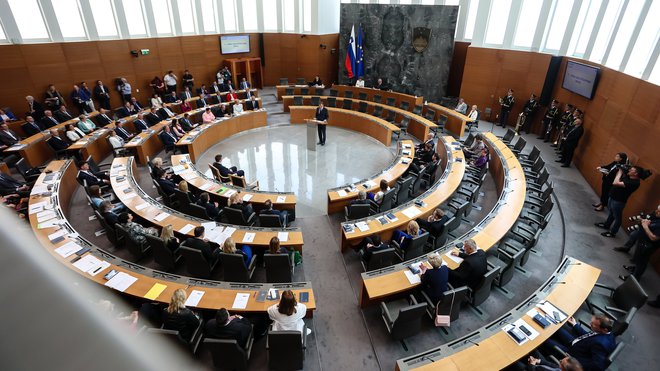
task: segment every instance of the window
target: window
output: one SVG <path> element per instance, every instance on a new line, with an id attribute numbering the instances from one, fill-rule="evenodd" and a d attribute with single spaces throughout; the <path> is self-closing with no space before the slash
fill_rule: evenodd
<path id="1" fill-rule="evenodd" d="M 237 26 L 235 6 L 235 0 L 222 0 L 222 7 L 223 7 L 222 11 L 225 31 L 229 32 L 233 31 L 233 32 L 237 31 Z"/>
<path id="2" fill-rule="evenodd" d="M 151 0 L 156 30 L 157 34 L 172 34 L 171 18 L 170 13 L 168 2 L 167 0 Z"/>
<path id="3" fill-rule="evenodd" d="M 649 77 L 648 81 L 657 85 L 660 85 L 660 63 L 656 63 Z"/>
<path id="4" fill-rule="evenodd" d="M 604 16 L 595 42 L 589 60 L 600 63 L 603 58 L 614 27 L 622 6 L 623 2 L 622 0 L 610 0 Z"/>
<path id="5" fill-rule="evenodd" d="M 524 0 L 518 20 L 513 43 L 515 46 L 531 48 L 535 32 L 541 9 L 543 5 L 541 1 L 533 0 Z"/>
<path id="6" fill-rule="evenodd" d="M 479 0 L 473 0 L 469 2 L 468 7 L 467 19 L 464 38 L 467 40 L 471 40 L 473 37 L 476 20 L 477 11 L 479 6 Z"/>
<path id="7" fill-rule="evenodd" d="M 9 5 L 14 17 L 21 36 L 24 40 L 37 39 L 49 39 L 49 35 L 38 4 L 36 0 L 8 0 Z"/>
<path id="8" fill-rule="evenodd" d="M 551 25 L 548 32 L 545 44 L 545 50 L 557 50 L 561 49 L 561 44 L 563 40 L 573 5 L 573 0 L 556 0 L 554 4 L 554 10 Z"/>
<path id="9" fill-rule="evenodd" d="M 589 6 L 582 29 L 579 32 L 579 37 L 573 55 L 582 57 L 585 52 L 594 27 L 599 10 L 602 4 L 602 0 L 593 0 L 589 2 Z"/>
<path id="10" fill-rule="evenodd" d="M 616 34 L 609 55 L 605 64 L 609 67 L 617 70 L 620 66 L 629 43 L 634 42 L 630 40 L 634 29 L 638 22 L 638 18 L 644 5 L 644 1 L 629 1 L 626 10 Z"/>
<path id="11" fill-rule="evenodd" d="M 512 0 L 492 0 L 485 38 L 485 43 L 490 44 L 495 44 L 499 45 L 503 43 L 509 14 L 511 6 Z"/>
<path id="12" fill-rule="evenodd" d="M 422 0 L 421 3 L 421 4 L 426 5 L 433 5 L 435 4 L 435 0 Z"/>
<path id="13" fill-rule="evenodd" d="M 656 14 L 660 14 L 660 1 L 654 1 L 651 6 L 639 34 L 627 64 L 625 68 L 625 72 L 636 77 L 641 77 L 646 67 L 655 45 L 657 44 L 660 34 L 660 22 L 652 15 Z"/>
<path id="14" fill-rule="evenodd" d="M 399 4 L 408 5 L 412 4 L 412 0 L 400 0 L 399 3 Z"/>
<path id="15" fill-rule="evenodd" d="M 215 9 L 215 0 L 201 0 L 202 16 L 204 32 L 216 32 Z"/>
<path id="16" fill-rule="evenodd" d="M 312 21 L 312 17 L 311 0 L 303 0 L 303 32 L 310 32 L 312 31 L 312 27 L 311 25 Z"/>
<path id="17" fill-rule="evenodd" d="M 182 34 L 195 34 L 195 22 L 191 0 L 177 0 L 177 6 L 179 14 L 179 18 L 181 27 Z"/>
<path id="18" fill-rule="evenodd" d="M 566 51 L 565 55 L 574 55 L 578 40 L 579 40 L 580 34 L 584 24 L 585 24 L 585 19 L 590 5 L 588 0 L 582 2 L 573 30 L 569 44 L 568 48 Z"/>
<path id="19" fill-rule="evenodd" d="M 3 29 L 1 25 L 0 26 L 0 40 L 6 40 L 6 36 Z"/>
<path id="20" fill-rule="evenodd" d="M 277 31 L 277 23 L 278 19 L 277 14 L 277 5 L 276 1 L 262 1 L 263 9 L 263 15 L 264 29 L 266 31 Z"/>
<path id="21" fill-rule="evenodd" d="M 445 0 L 444 6 L 445 5 L 459 5 L 459 0 Z"/>
<path id="22" fill-rule="evenodd" d="M 127 24 L 129 33 L 130 35 L 139 36 L 147 34 L 141 3 L 140 1 L 130 0 L 122 0 L 122 4 L 123 6 Z"/>
<path id="23" fill-rule="evenodd" d="M 99 37 L 113 37 L 118 35 L 114 12 L 111 4 L 111 0 L 97 0 L 88 2 L 91 8 L 93 18 L 97 31 Z"/>
<path id="24" fill-rule="evenodd" d="M 249 31 L 254 31 L 258 29 L 257 20 L 257 7 L 256 0 L 243 0 L 242 3 L 243 16 L 243 20 L 244 30 Z"/>
<path id="25" fill-rule="evenodd" d="M 80 12 L 77 1 L 75 0 L 51 0 L 55 15 L 57 19 L 63 38 L 68 39 L 76 38 L 74 39 L 86 38 L 86 34 L 84 26 L 81 19 Z"/>
<path id="26" fill-rule="evenodd" d="M 294 0 L 282 0 L 282 9 L 283 27 L 284 31 L 295 31 L 295 9 Z"/>

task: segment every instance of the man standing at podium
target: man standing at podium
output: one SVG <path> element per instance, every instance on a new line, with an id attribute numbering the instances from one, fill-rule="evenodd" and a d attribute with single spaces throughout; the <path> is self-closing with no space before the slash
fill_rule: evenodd
<path id="1" fill-rule="evenodd" d="M 325 108 L 323 103 L 321 102 L 318 107 L 316 111 L 315 119 L 320 122 L 317 125 L 317 127 L 319 140 L 320 141 L 316 144 L 325 145 L 326 135 L 326 128 L 328 116 L 328 112 L 327 108 Z"/>

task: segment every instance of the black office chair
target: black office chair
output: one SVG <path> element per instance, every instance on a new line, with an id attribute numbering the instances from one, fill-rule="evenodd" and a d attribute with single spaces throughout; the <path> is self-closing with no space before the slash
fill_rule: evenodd
<path id="1" fill-rule="evenodd" d="M 308 95 L 309 95 L 309 88 L 304 87 L 304 88 L 299 89 L 301 90 L 301 95 L 305 96 Z"/>
<path id="2" fill-rule="evenodd" d="M 174 270 L 182 257 L 179 253 L 178 250 L 174 251 L 171 250 L 167 247 L 162 239 L 158 237 L 149 235 L 145 235 L 147 242 L 151 248 L 154 259 L 155 262 L 165 269 L 163 270 L 170 272 Z"/>
<path id="3" fill-rule="evenodd" d="M 364 271 L 370 271 L 391 266 L 395 257 L 396 257 L 396 252 L 394 248 L 386 248 L 388 249 L 379 250 L 372 253 L 368 263 L 361 259 L 361 263 Z"/>
<path id="4" fill-rule="evenodd" d="M 279 81 L 279 85 L 289 85 L 289 83 L 288 78 L 280 78 Z"/>
<path id="5" fill-rule="evenodd" d="M 311 105 L 314 106 L 318 106 L 320 103 L 320 97 L 318 96 L 312 96 L 311 99 Z"/>
<path id="6" fill-rule="evenodd" d="M 194 354 L 197 352 L 203 336 L 203 327 L 204 321 L 200 320 L 200 324 L 193 333 L 192 338 L 188 341 L 181 338 L 179 331 L 167 329 L 157 328 L 148 328 L 146 331 L 149 336 L 160 336 L 171 341 L 174 345 L 185 351 L 193 352 L 191 353 Z"/>
<path id="7" fill-rule="evenodd" d="M 58 161 L 62 158 L 66 158 L 70 157 L 70 154 L 68 153 L 68 149 L 59 149 L 59 150 L 53 147 L 50 141 L 51 140 L 46 140 L 46 143 L 51 150 L 55 153 L 55 157 Z"/>
<path id="8" fill-rule="evenodd" d="M 626 312 L 633 308 L 641 309 L 647 301 L 648 296 L 635 277 L 630 275 L 625 281 L 616 288 L 597 283 L 588 297 L 586 301 L 587 306 L 592 313 L 596 313 L 597 310 L 603 313 L 617 313 Z M 605 291 L 605 294 L 599 292 L 595 289 L 601 289 Z"/>
<path id="9" fill-rule="evenodd" d="M 291 257 L 293 255 L 285 254 L 272 254 L 266 253 L 264 256 L 264 261 L 266 269 L 267 283 L 282 283 L 293 282 L 294 267 L 295 267 Z"/>
<path id="10" fill-rule="evenodd" d="M 360 219 L 367 217 L 370 215 L 371 208 L 371 204 L 353 204 L 345 206 L 345 220 L 347 221 L 351 220 Z"/>
<path id="11" fill-rule="evenodd" d="M 197 218 L 208 220 L 214 220 L 208 214 L 205 207 L 196 204 L 190 203 L 185 209 L 187 214 Z"/>
<path id="12" fill-rule="evenodd" d="M 477 307 L 481 304 L 487 300 L 490 295 L 492 287 L 493 282 L 499 273 L 500 267 L 495 267 L 489 269 L 484 275 L 477 286 L 473 289 L 469 287 L 469 299 L 471 304 L 475 307 Z"/>
<path id="13" fill-rule="evenodd" d="M 335 108 L 336 106 L 336 97 L 332 96 L 331 96 L 327 98 L 327 106 L 330 107 Z"/>
<path id="14" fill-rule="evenodd" d="M 188 272 L 194 277 L 199 278 L 210 279 L 213 271 L 219 261 L 218 259 L 211 262 L 207 261 L 200 250 L 188 247 L 182 244 L 179 249 L 180 254 L 182 255 Z"/>
<path id="15" fill-rule="evenodd" d="M 294 96 L 292 106 L 302 106 L 303 104 L 303 97 L 301 96 Z"/>
<path id="16" fill-rule="evenodd" d="M 256 215 L 254 212 L 246 219 L 243 214 L 242 210 L 230 207 L 225 207 L 223 210 L 228 222 L 232 224 L 247 226 L 250 226 L 254 224 L 256 220 Z"/>
<path id="17" fill-rule="evenodd" d="M 397 181 L 397 185 L 396 187 L 397 191 L 394 198 L 394 205 L 400 205 L 404 203 L 409 200 L 411 195 L 410 192 L 411 186 L 415 178 L 411 176 L 404 177 L 406 178 L 401 178 Z"/>
<path id="18" fill-rule="evenodd" d="M 516 268 L 519 264 L 525 251 L 526 250 L 521 250 L 510 253 L 504 250 L 498 250 L 496 256 L 488 255 L 488 264 L 490 268 L 499 267 L 500 269 L 499 273 L 495 280 L 496 285 L 502 289 L 513 277 Z"/>
<path id="19" fill-rule="evenodd" d="M 213 361 L 214 367 L 218 369 L 241 370 L 247 370 L 254 340 L 253 331 L 249 335 L 244 349 L 241 347 L 236 340 L 217 339 L 205 338 L 203 342 L 204 347 L 209 350 Z"/>
<path id="20" fill-rule="evenodd" d="M 410 107 L 410 106 L 409 102 L 405 101 L 401 101 L 400 104 L 400 108 L 403 110 L 408 111 Z"/>
<path id="21" fill-rule="evenodd" d="M 256 255 L 253 255 L 247 266 L 245 264 L 243 254 L 231 254 L 222 252 L 220 255 L 220 260 L 222 264 L 224 272 L 224 281 L 233 282 L 250 282 L 256 268 Z"/>
<path id="22" fill-rule="evenodd" d="M 367 98 L 367 94 L 364 92 L 359 92 L 358 95 L 358 99 L 362 100 L 366 100 Z"/>
<path id="23" fill-rule="evenodd" d="M 510 144 L 513 139 L 516 135 L 515 131 L 511 129 L 507 129 L 507 131 L 504 136 L 503 136 L 499 138 L 506 144 Z"/>
<path id="24" fill-rule="evenodd" d="M 524 148 L 526 144 L 526 140 L 522 137 L 519 137 L 519 138 L 515 145 L 512 147 L 509 145 L 508 145 L 511 149 L 512 152 L 514 152 L 514 154 L 519 155 L 522 151 Z"/>
<path id="25" fill-rule="evenodd" d="M 288 96 L 294 95 L 295 91 L 294 92 L 294 88 L 290 87 L 286 87 L 288 88 L 285 88 L 285 95 Z"/>
<path id="26" fill-rule="evenodd" d="M 422 320 L 426 310 L 427 303 L 418 303 L 414 296 L 410 295 L 407 300 L 398 300 L 387 303 L 383 302 L 380 303 L 381 311 L 381 316 L 385 323 L 387 329 L 393 339 L 401 341 L 403 347 L 407 351 L 407 346 L 403 340 L 419 333 L 422 325 Z M 390 309 L 388 303 L 394 309 Z M 392 312 L 397 312 L 393 316 Z"/>
<path id="27" fill-rule="evenodd" d="M 306 82 L 304 78 L 302 78 L 298 77 L 297 79 L 296 77 L 296 85 L 306 85 Z"/>
<path id="28" fill-rule="evenodd" d="M 359 104 L 358 111 L 364 113 L 366 113 L 368 108 L 368 103 L 363 101 L 362 100 Z"/>
<path id="29" fill-rule="evenodd" d="M 157 192 L 162 199 L 163 204 L 169 207 L 171 207 L 175 208 L 178 206 L 176 200 L 175 195 L 173 194 L 169 195 L 165 193 L 162 189 L 160 185 L 157 181 L 152 179 L 152 182 L 157 191 Z"/>
<path id="30" fill-rule="evenodd" d="M 389 122 L 393 124 L 396 124 L 396 114 L 395 112 L 391 110 L 387 110 L 386 113 L 387 116 L 384 119 Z"/>
<path id="31" fill-rule="evenodd" d="M 333 97 L 337 97 L 338 95 L 338 91 L 335 89 L 330 89 L 330 96 Z"/>
<path id="32" fill-rule="evenodd" d="M 324 89 L 322 88 L 313 88 L 315 89 L 314 92 L 315 95 L 322 96 L 324 95 Z"/>
<path id="33" fill-rule="evenodd" d="M 446 226 L 446 225 L 450 220 L 451 222 L 451 217 L 445 224 L 445 225 L 442 230 L 438 236 L 434 236 L 433 234 L 430 234 L 427 243 L 430 247 L 431 251 L 439 248 L 445 245 L 448 239 L 448 234 L 449 230 Z"/>
<path id="34" fill-rule="evenodd" d="M 111 244 L 117 248 L 123 247 L 124 242 L 123 235 L 119 236 L 114 226 L 110 226 L 105 220 L 98 210 L 94 210 L 94 215 L 96 216 L 97 220 L 101 225 L 104 228 L 106 237 Z"/>
<path id="35" fill-rule="evenodd" d="M 190 199 L 187 193 L 182 191 L 178 189 L 174 189 L 174 198 L 177 202 L 180 210 L 185 213 L 188 213 L 188 206 L 191 204 Z"/>
<path id="36" fill-rule="evenodd" d="M 392 97 L 388 97 L 387 99 L 386 97 L 386 105 L 390 106 L 394 106 L 396 102 L 396 99 Z"/>
<path id="37" fill-rule="evenodd" d="M 392 209 L 394 202 L 395 197 L 398 191 L 396 185 L 384 193 L 380 203 L 376 203 L 375 201 L 370 201 L 371 209 L 371 214 L 380 213 Z"/>
<path id="38" fill-rule="evenodd" d="M 30 168 L 25 159 L 26 158 L 22 158 L 16 162 L 14 166 L 15 168 L 21 175 L 24 178 L 25 182 L 31 185 L 37 180 L 41 173 L 40 169 L 36 168 Z"/>
<path id="39" fill-rule="evenodd" d="M 375 94 L 373 98 L 373 102 L 377 103 L 381 103 L 382 99 L 382 96 L 377 94 Z"/>
<path id="40" fill-rule="evenodd" d="M 352 110 L 352 105 L 353 101 L 349 99 L 344 99 L 342 108 L 348 110 Z"/>
<path id="41" fill-rule="evenodd" d="M 443 300 L 439 305 L 431 300 L 429 296 L 422 290 L 421 294 L 426 303 L 426 312 L 433 321 L 436 315 L 436 304 L 437 306 L 437 314 L 442 315 L 449 315 L 451 322 L 458 320 L 460 316 L 460 311 L 462 303 L 465 302 L 468 294 L 468 286 L 461 286 L 461 287 L 450 289 L 444 292 Z"/>
<path id="42" fill-rule="evenodd" d="M 349 90 L 346 90 L 344 93 L 344 98 L 353 98 L 353 91 Z"/>
<path id="43" fill-rule="evenodd" d="M 266 342 L 268 365 L 269 369 L 278 370 L 299 370 L 304 368 L 304 363 L 306 344 L 306 327 L 304 327 L 302 336 L 300 331 L 274 331 L 269 329 Z"/>
<path id="44" fill-rule="evenodd" d="M 429 236 L 429 232 L 424 232 L 419 235 L 415 237 L 413 237 L 408 246 L 405 250 L 401 248 L 398 241 L 390 240 L 390 246 L 394 248 L 397 255 L 401 261 L 405 261 L 416 258 L 424 254 L 424 248 L 428 240 Z"/>
<path id="45" fill-rule="evenodd" d="M 124 244 L 130 253 L 135 257 L 134 261 L 137 262 L 151 249 L 150 245 L 144 242 L 139 242 L 133 239 L 130 235 L 127 229 L 122 225 L 118 223 L 116 226 L 116 230 L 119 236 L 124 239 Z"/>
<path id="46" fill-rule="evenodd" d="M 258 218 L 259 220 L 259 224 L 261 227 L 278 228 L 282 228 L 286 227 L 282 224 L 281 218 L 277 215 L 265 214 L 259 214 Z"/>
<path id="47" fill-rule="evenodd" d="M 377 105 L 376 107 L 375 105 L 373 112 L 370 114 L 375 117 L 380 117 L 382 115 L 383 107 L 379 105 Z"/>
<path id="48" fill-rule="evenodd" d="M 412 113 L 417 115 L 421 114 L 421 113 L 423 106 L 421 105 L 416 105 L 413 109 Z"/>

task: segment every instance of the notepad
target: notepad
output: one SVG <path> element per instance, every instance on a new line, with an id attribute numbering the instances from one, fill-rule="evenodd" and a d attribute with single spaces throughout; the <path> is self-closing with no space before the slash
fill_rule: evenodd
<path id="1" fill-rule="evenodd" d="M 155 283 L 151 288 L 144 296 L 144 298 L 152 300 L 154 300 L 165 290 L 167 286 L 163 284 L 159 283 Z"/>
<path id="2" fill-rule="evenodd" d="M 462 263 L 463 259 L 457 256 L 451 255 L 451 251 L 445 254 L 445 256 L 449 259 L 453 261 L 458 264 Z"/>
<path id="3" fill-rule="evenodd" d="M 159 214 L 153 219 L 159 222 L 163 221 L 164 220 L 171 215 L 169 214 L 164 212 Z"/>
<path id="4" fill-rule="evenodd" d="M 62 229 L 48 235 L 49 240 L 52 242 L 57 239 L 61 237 L 66 235 L 69 232 L 65 229 Z"/>
<path id="5" fill-rule="evenodd" d="M 32 214 L 37 213 L 43 211 L 46 205 L 48 205 L 48 201 L 40 201 L 42 202 L 35 203 L 29 206 L 29 214 Z"/>
<path id="6" fill-rule="evenodd" d="M 248 293 L 237 293 L 234 301 L 232 305 L 232 309 L 243 309 L 247 308 L 247 305 L 249 300 L 250 294 Z"/>
<path id="7" fill-rule="evenodd" d="M 194 225 L 190 224 L 187 224 L 178 231 L 183 234 L 187 234 L 189 232 L 194 229 Z"/>
<path id="8" fill-rule="evenodd" d="M 90 254 L 88 254 L 73 264 L 74 268 L 75 267 L 83 272 L 88 272 L 96 268 L 102 263 L 100 262 L 102 261 Z"/>
<path id="9" fill-rule="evenodd" d="M 355 224 L 355 225 L 360 231 L 364 232 L 370 229 L 367 223 L 363 221 Z"/>
<path id="10" fill-rule="evenodd" d="M 286 196 L 278 196 L 276 200 L 276 203 L 284 203 L 286 200 Z"/>
<path id="11" fill-rule="evenodd" d="M 243 199 L 243 201 L 247 202 L 254 196 L 250 194 L 245 194 L 242 199 Z"/>
<path id="12" fill-rule="evenodd" d="M 246 243 L 250 243 L 254 241 L 254 238 L 256 234 L 251 232 L 248 232 L 247 234 L 246 232 L 243 238 L 243 242 Z"/>
<path id="13" fill-rule="evenodd" d="M 409 218 L 414 218 L 418 215 L 422 213 L 421 212 L 417 207 L 412 206 L 402 211 L 403 214 Z"/>
<path id="14" fill-rule="evenodd" d="M 288 241 L 288 237 L 289 233 L 287 232 L 278 232 L 278 236 L 277 236 L 280 241 L 280 242 L 284 242 Z"/>
<path id="15" fill-rule="evenodd" d="M 136 210 L 138 210 L 139 211 L 144 209 L 148 207 L 149 205 L 149 204 L 145 202 L 143 203 L 142 203 L 136 206 Z"/>
<path id="16" fill-rule="evenodd" d="M 189 306 L 194 307 L 198 305 L 205 293 L 204 291 L 197 290 L 193 290 L 189 295 L 184 305 L 188 307 Z"/>
<path id="17" fill-rule="evenodd" d="M 343 197 L 347 196 L 347 192 L 343 190 L 338 190 L 337 193 L 339 197 Z"/>
<path id="18" fill-rule="evenodd" d="M 421 278 L 419 275 L 415 274 L 409 270 L 404 270 L 404 275 L 405 273 L 406 277 L 412 286 L 413 285 L 421 283 Z"/>
<path id="19" fill-rule="evenodd" d="M 67 243 L 54 250 L 55 252 L 64 258 L 68 257 L 76 252 L 81 249 L 81 246 L 74 242 L 75 241 L 71 241 Z"/>
<path id="20" fill-rule="evenodd" d="M 46 210 L 41 212 L 37 214 L 37 222 L 39 223 L 43 223 L 57 217 L 57 215 L 54 211 L 50 210 Z"/>
<path id="21" fill-rule="evenodd" d="M 135 282 L 137 281 L 137 278 L 128 274 L 124 272 L 119 272 L 113 277 L 105 283 L 105 285 L 121 292 L 123 292 Z"/>
<path id="22" fill-rule="evenodd" d="M 204 190 L 208 190 L 212 185 L 212 183 L 205 183 L 200 186 L 199 185 L 199 189 Z"/>
<path id="23" fill-rule="evenodd" d="M 172 171 L 175 173 L 173 174 L 178 174 L 186 170 L 184 166 L 182 165 L 174 165 L 176 166 L 172 166 Z"/>
<path id="24" fill-rule="evenodd" d="M 95 276 L 102 272 L 109 267 L 110 267 L 111 264 L 110 263 L 102 260 L 98 266 L 94 268 L 89 270 L 87 273 L 91 276 Z"/>
<path id="25" fill-rule="evenodd" d="M 208 231 L 216 227 L 216 223 L 214 222 L 203 222 L 205 223 L 201 223 L 201 226 L 205 228 L 206 231 Z"/>
<path id="26" fill-rule="evenodd" d="M 224 194 L 224 196 L 229 197 L 236 193 L 237 193 L 237 191 L 232 189 L 227 190 Z"/>

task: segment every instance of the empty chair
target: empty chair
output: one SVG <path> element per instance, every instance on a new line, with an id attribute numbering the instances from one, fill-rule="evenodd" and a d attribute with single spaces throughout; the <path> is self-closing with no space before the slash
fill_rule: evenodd
<path id="1" fill-rule="evenodd" d="M 410 189 L 413 182 L 415 178 L 411 176 L 409 176 L 402 179 L 400 178 L 397 182 L 397 191 L 394 198 L 394 204 L 399 205 L 404 203 L 409 200 L 410 196 Z"/>
<path id="2" fill-rule="evenodd" d="M 437 124 L 436 133 L 439 129 L 443 134 L 445 129 L 445 128 L 448 118 L 446 115 L 440 114 L 438 120 L 436 124 Z"/>
<path id="3" fill-rule="evenodd" d="M 224 272 L 224 281 L 233 282 L 249 282 L 256 268 L 256 255 L 253 255 L 247 266 L 246 266 L 243 255 L 227 253 L 222 252 L 220 255 L 220 260 L 222 264 Z"/>
<path id="4" fill-rule="evenodd" d="M 367 102 L 361 101 L 359 104 L 358 111 L 364 113 L 366 113 L 367 112 L 368 104 Z"/>
<path id="5" fill-rule="evenodd" d="M 387 115 L 385 119 L 387 121 L 394 124 L 396 123 L 396 114 L 395 112 L 391 110 L 388 110 L 386 111 Z"/>
<path id="6" fill-rule="evenodd" d="M 424 291 L 420 291 L 426 302 L 426 311 L 431 319 L 435 319 L 436 313 L 440 315 L 449 315 L 452 322 L 458 319 L 460 315 L 461 304 L 466 300 L 468 293 L 468 286 L 463 286 L 445 291 L 443 300 L 441 304 L 434 303 Z"/>
<path id="7" fill-rule="evenodd" d="M 396 311 L 393 315 L 394 309 L 390 310 L 385 302 L 380 302 L 381 310 L 381 315 L 385 323 L 387 329 L 393 339 L 401 341 L 420 332 L 422 324 L 422 320 L 426 310 L 427 303 L 418 303 L 414 296 L 409 295 L 407 305 L 396 303 L 401 301 L 389 302 L 390 307 L 396 307 Z M 402 342 L 405 350 L 407 351 L 407 345 Z"/>
<path id="8" fill-rule="evenodd" d="M 304 87 L 304 88 L 299 89 L 301 90 L 301 95 L 305 96 L 308 95 L 309 95 L 309 88 Z"/>
<path id="9" fill-rule="evenodd" d="M 320 96 L 324 95 L 324 89 L 322 88 L 317 88 L 319 87 L 315 88 L 314 89 L 314 94 Z"/>
<path id="10" fill-rule="evenodd" d="M 259 225 L 262 227 L 277 228 L 284 228 L 285 226 L 283 225 L 279 215 L 261 214 L 260 213 L 258 217 L 259 221 Z"/>
<path id="11" fill-rule="evenodd" d="M 533 147 L 529 154 L 520 154 L 518 161 L 524 166 L 530 166 L 535 163 L 538 158 L 540 158 L 540 150 L 537 146 L 533 146 Z"/>
<path id="12" fill-rule="evenodd" d="M 282 85 L 289 85 L 289 83 L 288 78 L 280 78 L 279 80 L 279 84 Z"/>
<path id="13" fill-rule="evenodd" d="M 318 96 L 312 96 L 311 99 L 311 105 L 316 106 L 318 106 L 320 103 L 320 97 Z"/>
<path id="14" fill-rule="evenodd" d="M 259 186 L 258 180 L 248 184 L 244 176 L 239 176 L 234 174 L 230 174 L 230 178 L 232 185 L 243 188 L 249 190 L 258 190 Z"/>
<path id="15" fill-rule="evenodd" d="M 188 247 L 182 244 L 179 249 L 180 254 L 183 256 L 187 270 L 193 277 L 200 278 L 209 279 L 219 260 L 216 260 L 212 262 L 207 261 L 200 250 Z"/>
<path id="16" fill-rule="evenodd" d="M 364 218 L 369 216 L 371 209 L 371 204 L 352 204 L 345 206 L 345 218 L 348 222 L 348 220 L 352 220 Z"/>
<path id="17" fill-rule="evenodd" d="M 383 109 L 382 106 L 378 105 L 376 106 L 375 106 L 373 111 L 371 115 L 375 117 L 380 117 L 382 114 Z"/>
<path id="18" fill-rule="evenodd" d="M 293 282 L 294 265 L 290 254 L 270 254 L 264 254 L 264 261 L 266 270 L 267 283 L 282 283 Z"/>
<path id="19" fill-rule="evenodd" d="M 41 173 L 40 171 L 34 171 L 26 162 L 25 158 L 22 158 L 16 162 L 14 166 L 24 179 L 26 183 L 31 184 L 37 180 Z"/>
<path id="20" fill-rule="evenodd" d="M 302 106 L 303 104 L 303 97 L 301 96 L 294 96 L 292 105 L 295 106 Z"/>
<path id="21" fill-rule="evenodd" d="M 139 261 L 150 249 L 150 246 L 146 243 L 142 243 L 135 240 L 130 236 L 128 230 L 122 225 L 118 223 L 115 227 L 118 234 L 124 241 L 124 245 L 135 258 L 135 261 Z"/>
<path id="22" fill-rule="evenodd" d="M 154 259 L 154 261 L 162 267 L 167 271 L 173 271 L 178 263 L 181 259 L 181 255 L 176 251 L 174 252 L 167 247 L 162 239 L 159 237 L 149 235 L 145 235 L 147 242 L 151 248 Z"/>
<path id="23" fill-rule="evenodd" d="M 398 242 L 393 240 L 390 242 L 390 246 L 393 246 L 395 250 L 397 255 L 401 261 L 405 261 L 416 258 L 424 254 L 424 247 L 429 237 L 429 232 L 424 232 L 415 237 L 412 238 L 406 249 L 401 249 Z"/>
<path id="24" fill-rule="evenodd" d="M 382 96 L 377 94 L 375 94 L 373 98 L 373 102 L 377 103 L 381 103 L 382 99 Z"/>
<path id="25" fill-rule="evenodd" d="M 633 307 L 640 309 L 646 303 L 648 296 L 635 277 L 630 275 L 625 281 L 616 288 L 597 283 L 587 299 L 586 302 L 589 309 L 592 313 L 596 313 L 596 309 L 603 313 L 615 311 L 616 312 L 627 312 Z M 603 289 L 605 293 L 600 293 L 595 289 Z"/>
<path id="26" fill-rule="evenodd" d="M 392 97 L 388 97 L 386 100 L 386 105 L 390 106 L 394 106 L 396 101 L 396 99 Z"/>
<path id="27" fill-rule="evenodd" d="M 421 113 L 423 107 L 421 106 L 423 105 L 416 105 L 413 109 L 412 113 L 418 115 Z"/>
<path id="28" fill-rule="evenodd" d="M 344 99 L 343 101 L 343 105 L 342 107 L 343 109 L 352 110 L 352 100 L 348 99 Z"/>
<path id="29" fill-rule="evenodd" d="M 518 141 L 516 143 L 511 149 L 511 151 L 515 153 L 517 155 L 519 155 L 524 148 L 526 144 L 526 140 L 522 137 L 519 137 Z"/>
<path id="30" fill-rule="evenodd" d="M 364 92 L 359 92 L 358 95 L 358 99 L 362 100 L 366 100 L 367 98 L 367 94 Z"/>
<path id="31" fill-rule="evenodd" d="M 428 108 L 427 109 L 423 117 L 431 121 L 433 121 L 435 118 L 435 114 L 436 114 L 435 110 Z"/>
<path id="32" fill-rule="evenodd" d="M 330 96 L 335 97 L 339 96 L 338 95 L 338 91 L 335 89 L 330 89 Z"/>
<path id="33" fill-rule="evenodd" d="M 214 366 L 219 369 L 242 370 L 248 370 L 248 364 L 254 340 L 252 332 L 251 333 L 246 344 L 245 349 L 240 346 L 236 340 L 215 339 L 205 338 L 203 342 L 205 348 L 208 349 L 212 357 Z"/>
<path id="34" fill-rule="evenodd" d="M 372 253 L 370 258 L 368 262 L 361 261 L 364 271 L 370 271 L 390 266 L 392 265 L 393 261 L 396 256 L 396 252 L 394 248 L 386 248 L 388 249 L 379 250 Z"/>
<path id="35" fill-rule="evenodd" d="M 515 131 L 511 129 L 507 129 L 507 131 L 503 137 L 501 137 L 501 139 L 506 145 L 510 144 L 512 140 L 515 136 L 516 135 Z"/>
<path id="36" fill-rule="evenodd" d="M 336 107 L 336 97 L 331 96 L 327 98 L 327 106 L 330 107 Z"/>
<path id="37" fill-rule="evenodd" d="M 288 96 L 294 95 L 294 88 L 285 88 L 285 95 Z"/>
<path id="38" fill-rule="evenodd" d="M 486 272 L 477 286 L 473 289 L 469 288 L 470 297 L 469 298 L 472 305 L 476 307 L 483 303 L 490 295 L 492 287 L 493 282 L 499 273 L 500 267 L 495 267 L 490 269 Z"/>
<path id="39" fill-rule="evenodd" d="M 254 224 L 256 220 L 256 215 L 254 212 L 246 219 L 242 211 L 242 210 L 230 207 L 225 207 L 223 213 L 226 217 L 228 222 L 232 224 L 247 226 L 250 226 Z"/>
<path id="40" fill-rule="evenodd" d="M 344 93 L 344 97 L 347 98 L 352 98 L 353 96 L 353 91 L 351 90 L 346 90 Z"/>
<path id="41" fill-rule="evenodd" d="M 268 365 L 269 369 L 278 370 L 298 370 L 303 369 L 304 363 L 306 344 L 306 327 L 304 327 L 302 334 L 298 331 L 275 331 L 269 329 L 266 342 Z"/>
<path id="42" fill-rule="evenodd" d="M 296 85 L 306 85 L 306 82 L 304 78 L 302 78 L 298 77 L 297 79 L 296 77 Z"/>
<path id="43" fill-rule="evenodd" d="M 400 108 L 403 110 L 408 111 L 410 106 L 409 102 L 405 101 L 402 101 L 400 104 Z"/>
<path id="44" fill-rule="evenodd" d="M 488 255 L 488 264 L 492 267 L 500 267 L 500 272 L 496 279 L 497 286 L 501 288 L 505 286 L 513 277 L 515 271 L 515 267 L 519 264 L 522 257 L 525 252 L 524 250 L 520 250 L 512 253 L 512 254 L 506 251 L 498 251 L 497 256 Z"/>
<path id="45" fill-rule="evenodd" d="M 397 126 L 404 132 L 407 132 L 407 129 L 410 122 L 410 118 L 408 116 L 404 116 Z"/>
<path id="46" fill-rule="evenodd" d="M 188 351 L 194 354 L 196 353 L 200 343 L 201 343 L 203 330 L 202 329 L 203 321 L 200 321 L 200 324 L 193 334 L 193 335 L 189 342 L 180 337 L 179 331 L 166 329 L 156 328 L 149 328 L 146 330 L 147 336 L 159 336 L 169 341 L 176 347 L 184 351 Z"/>

